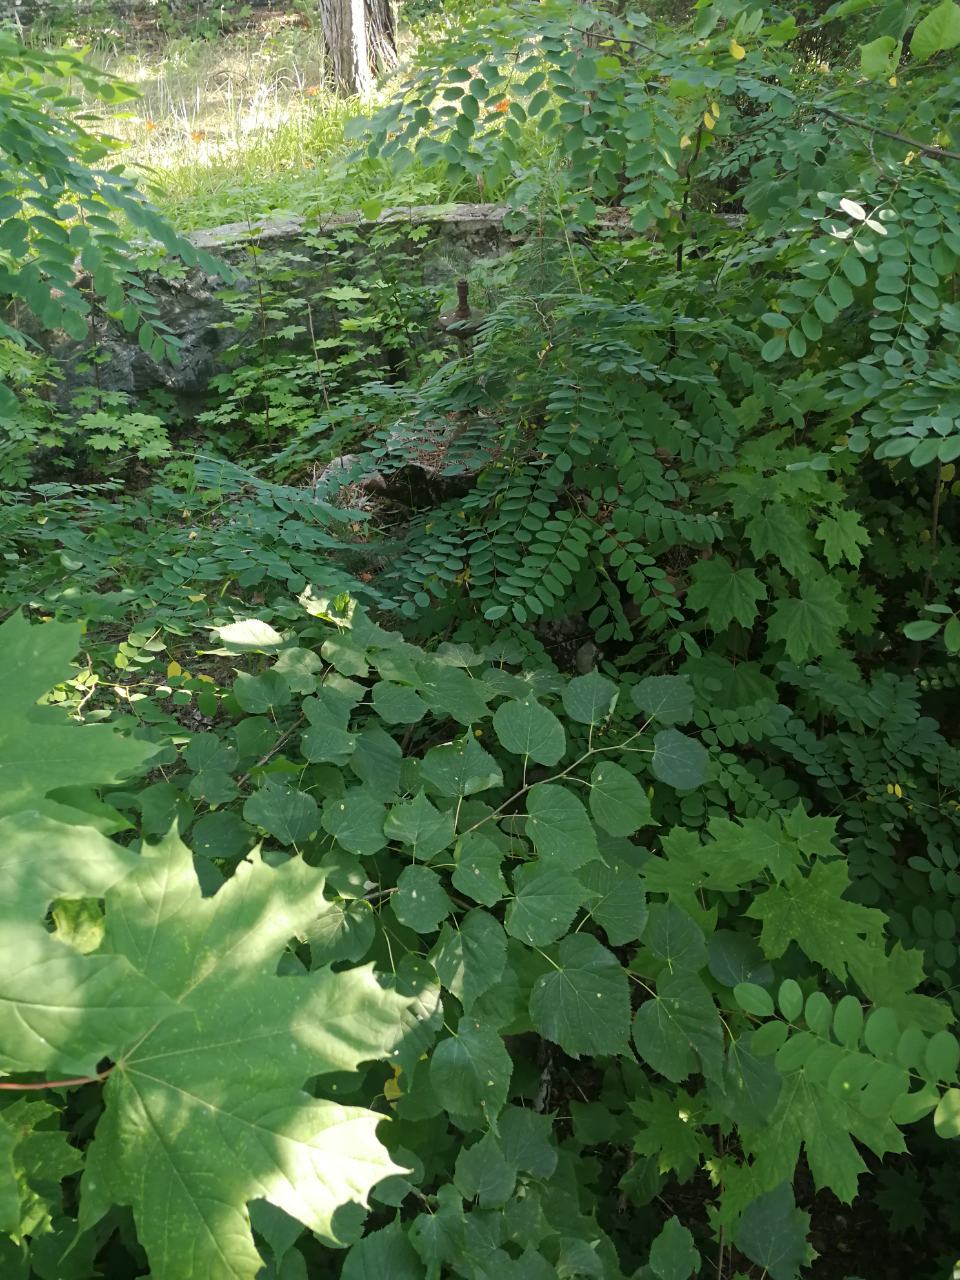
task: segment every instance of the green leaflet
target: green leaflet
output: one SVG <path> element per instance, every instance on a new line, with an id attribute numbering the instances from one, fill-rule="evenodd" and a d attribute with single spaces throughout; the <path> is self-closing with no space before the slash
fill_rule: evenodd
<path id="1" fill-rule="evenodd" d="M 707 951 L 703 932 L 694 920 L 684 911 L 672 904 L 658 904 L 650 908 L 648 923 L 644 935 L 645 944 L 653 955 L 664 963 L 670 972 L 695 972 L 704 967 L 707 959 Z"/>
<path id="2" fill-rule="evenodd" d="M 698 1125 L 689 1123 L 690 1117 L 696 1113 L 696 1104 L 684 1090 L 670 1091 L 653 1086 L 648 1097 L 643 1097 L 631 1102 L 630 1108 L 637 1122 L 638 1132 L 634 1140 L 634 1150 L 639 1154 L 654 1158 L 661 1174 L 674 1170 L 682 1181 L 686 1181 L 698 1167 L 709 1148 Z"/>
<path id="3" fill-rule="evenodd" d="M 508 892 L 501 870 L 504 853 L 487 838 L 477 833 L 467 831 L 458 843 L 455 852 L 456 864 L 451 877 L 454 887 L 472 899 L 489 907 L 498 902 Z"/>
<path id="4" fill-rule="evenodd" d="M 363 787 L 349 789 L 341 798 L 331 797 L 324 803 L 321 820 L 322 827 L 347 851 L 363 856 L 374 854 L 388 842 L 383 828 L 386 812 L 383 805 Z"/>
<path id="5" fill-rule="evenodd" d="M 922 61 L 930 58 L 940 51 L 951 49 L 960 44 L 960 7 L 952 0 L 942 0 L 933 9 L 924 16 L 914 29 L 910 44 L 910 51 L 913 57 Z"/>
<path id="6" fill-rule="evenodd" d="M 0 1069 L 10 1074 L 34 1071 L 70 1076 L 93 1075 L 101 1058 L 116 1056 L 121 1046 L 131 1042 L 172 1011 L 170 1002 L 150 979 L 132 969 L 125 957 L 116 955 L 83 955 L 36 925 L 5 920 L 0 941 L 0 962 L 3 966 L 0 995 L 11 1016 L 0 1038 Z"/>
<path id="7" fill-rule="evenodd" d="M 68 1134 L 53 1123 L 60 1118 L 58 1110 L 48 1102 L 33 1098 L 13 1098 L 0 1115 L 0 1207 L 4 1220 L 3 1230 L 15 1237 L 27 1232 L 38 1236 L 50 1229 L 52 1216 L 60 1216 L 63 1197 L 62 1179 L 82 1169 L 83 1157 L 68 1141 Z"/>
<path id="8" fill-rule="evenodd" d="M 427 705 L 415 690 L 406 686 L 394 684 L 387 681 L 381 681 L 373 687 L 372 701 L 379 717 L 387 724 L 411 724 L 420 721 L 428 710 Z"/>
<path id="9" fill-rule="evenodd" d="M 454 742 L 429 749 L 421 764 L 421 775 L 440 795 L 452 797 L 472 795 L 501 785 L 503 780 L 499 765 L 471 734 L 469 733 Z"/>
<path id="10" fill-rule="evenodd" d="M 243 814 L 246 821 L 261 828 L 284 845 L 294 845 L 307 840 L 317 829 L 320 824 L 320 814 L 316 803 L 312 797 L 282 782 L 267 777 L 260 789 L 244 803 Z"/>
<path id="11" fill-rule="evenodd" d="M 526 802 L 527 813 L 526 834 L 533 844 L 544 864 L 574 870 L 598 856 L 599 851 L 594 830 L 586 810 L 580 801 L 568 788 L 556 784 L 538 783 L 529 790 Z"/>
<path id="12" fill-rule="evenodd" d="M 590 895 L 580 881 L 568 871 L 537 862 L 520 867 L 513 873 L 514 897 L 506 912 L 505 927 L 508 933 L 531 946 L 543 946 L 557 940 L 566 932 L 575 914 Z"/>
<path id="13" fill-rule="evenodd" d="M 639 781 L 625 769 L 609 760 L 594 766 L 590 781 L 590 810 L 597 824 L 610 835 L 627 837 L 643 826 L 655 825 L 650 808 L 650 800 Z"/>
<path id="14" fill-rule="evenodd" d="M 521 700 L 515 700 L 502 703 L 494 713 L 493 726 L 501 745 L 508 751 L 543 765 L 556 765 L 564 755 L 566 748 L 566 739 L 562 724 L 554 714 L 531 697 Z"/>
<path id="15" fill-rule="evenodd" d="M 244 864 L 213 898 L 201 899 L 188 850 L 172 838 L 144 855 L 141 867 L 107 894 L 107 948 L 155 976 L 178 1011 L 121 1046 L 105 1091 L 106 1111 L 88 1155 L 82 1188 L 81 1221 L 90 1228 L 112 1202 L 131 1205 L 157 1280 L 183 1280 L 185 1256 L 210 1277 L 256 1277 L 261 1265 L 250 1230 L 246 1201 L 263 1197 L 329 1240 L 342 1239 L 335 1215 L 349 1200 L 364 1203 L 374 1182 L 395 1169 L 376 1137 L 377 1117 L 360 1108 L 342 1106 L 302 1093 L 305 1078 L 334 1070 L 353 1070 L 362 1059 L 386 1055 L 398 1041 L 396 1017 L 410 1002 L 379 987 L 369 967 L 336 974 L 323 968 L 301 978 L 279 978 L 272 973 L 289 937 L 324 909 L 322 875 L 293 858 L 275 871 L 256 859 Z M 217 1196 L 209 1196 L 210 1178 L 217 1179 Z"/>
<path id="16" fill-rule="evenodd" d="M 563 690 L 562 699 L 564 708 L 571 719 L 592 726 L 602 724 L 612 713 L 617 704 L 619 693 L 615 683 L 593 671 L 586 675 L 575 677 L 566 684 Z"/>
<path id="17" fill-rule="evenodd" d="M 398 878 L 396 890 L 391 905 L 399 921 L 419 933 L 432 933 L 449 913 L 452 905 L 439 877 L 433 870 L 420 865 L 405 867 Z"/>
<path id="18" fill-rule="evenodd" d="M 400 841 L 409 847 L 414 858 L 428 861 L 453 841 L 454 825 L 454 816 L 452 812 L 440 813 L 427 798 L 422 788 L 411 801 L 393 807 L 389 812 L 383 826 L 384 834 L 390 839 Z"/>
<path id="19" fill-rule="evenodd" d="M 517 1170 L 505 1157 L 492 1133 L 487 1133 L 473 1146 L 462 1149 L 454 1166 L 454 1184 L 467 1200 L 475 1200 L 483 1207 L 497 1207 L 505 1205 L 512 1193 L 516 1184 Z"/>
<path id="20" fill-rule="evenodd" d="M 560 941 L 556 968 L 539 979 L 532 991 L 530 1001 L 531 1014 L 540 1033 L 561 1046 L 568 1055 L 627 1053 L 629 1034 L 629 993 L 626 975 L 614 955 L 587 934 L 573 934 Z"/>
<path id="21" fill-rule="evenodd" d="M 401 1228 L 398 1221 L 366 1236 L 352 1247 L 346 1256 L 341 1274 L 342 1280 L 378 1280 L 386 1274 L 398 1280 L 422 1280 L 425 1274 L 422 1262 Z"/>
<path id="22" fill-rule="evenodd" d="M 464 726 L 469 726 L 485 718 L 488 713 L 488 702 L 492 695 L 482 681 L 471 677 L 465 672 L 457 668 L 433 662 L 424 662 L 419 665 L 420 681 L 418 691 L 432 712 L 447 714 Z"/>
<path id="23" fill-rule="evenodd" d="M 863 556 L 863 547 L 870 544 L 870 534 L 862 525 L 859 514 L 852 510 L 841 508 L 833 515 L 822 520 L 817 527 L 816 536 L 824 543 L 824 555 L 831 569 L 845 560 L 855 568 L 861 563 Z"/>
<path id="24" fill-rule="evenodd" d="M 137 855 L 102 836 L 90 827 L 73 827 L 35 813 L 21 813 L 0 819 L 0 916 L 11 921 L 27 918 L 41 923 L 54 899 L 67 898 L 102 897 L 106 890 L 138 865 Z"/>
<path id="25" fill-rule="evenodd" d="M 631 698 L 634 704 L 645 716 L 662 724 L 685 723 L 692 715 L 694 699 L 692 687 L 686 678 L 675 676 L 652 676 L 642 679 L 631 691 Z"/>
<path id="26" fill-rule="evenodd" d="M 642 881 L 639 874 L 632 869 L 615 863 L 611 866 L 595 861 L 580 869 L 577 878 L 591 896 L 589 913 L 603 929 L 610 944 L 616 946 L 638 939 L 643 933 L 647 920 L 647 904 Z"/>
<path id="27" fill-rule="evenodd" d="M 663 978 L 658 984 L 656 994 L 641 1005 L 634 1020 L 633 1038 L 641 1058 L 667 1078 L 679 1082 L 699 1069 L 710 1079 L 717 1079 L 721 1075 L 723 1056 L 723 1034 L 716 1008 L 705 985 L 692 974 L 679 973 Z"/>
<path id="28" fill-rule="evenodd" d="M 442 1106 L 457 1116 L 482 1116 L 486 1122 L 493 1121 L 505 1105 L 512 1069 L 511 1060 L 499 1035 L 480 1026 L 468 1016 L 461 1020 L 456 1034 L 440 1042 L 430 1059 L 430 1080 Z"/>
<path id="29" fill-rule="evenodd" d="M 507 940 L 502 927 L 496 919 L 486 911 L 475 909 L 462 918 L 456 928 L 445 924 L 430 958 L 444 987 L 460 1000 L 465 1012 L 469 1012 L 476 1000 L 499 981 L 505 967 L 507 958 Z"/>
<path id="30" fill-rule="evenodd" d="M 673 729 L 663 729 L 654 736 L 654 750 L 651 762 L 651 770 L 657 778 L 680 790 L 689 790 L 699 786 L 705 781 L 707 774 L 707 753 L 701 743 Z"/>

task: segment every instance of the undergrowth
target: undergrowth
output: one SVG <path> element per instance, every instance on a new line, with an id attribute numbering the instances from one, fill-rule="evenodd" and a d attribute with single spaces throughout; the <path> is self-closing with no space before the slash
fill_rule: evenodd
<path id="1" fill-rule="evenodd" d="M 441 347 L 414 237 L 390 225 L 366 242 L 352 228 L 223 274 L 229 339 L 203 404 L 168 428 L 169 457 L 105 467 L 103 422 L 84 439 L 32 440 L 0 505 L 0 830 L 3 858 L 0 1072 L 0 1264 L 14 1280 L 300 1280 L 388 1275 L 405 1280 L 652 1280 L 954 1276 L 960 1127 L 960 802 L 958 558 L 960 158 L 949 124 L 960 103 L 960 4 L 770 6 L 713 0 L 670 22 L 557 0 L 516 2 L 461 19 L 420 45 L 414 66 L 364 126 L 365 165 L 439 175 L 444 190 L 505 191 L 521 247 L 471 270 L 472 315 L 447 314 Z M 130 215 L 187 268 L 194 252 L 116 175 L 61 93 L 40 113 L 27 88 L 59 74 L 48 59 L 9 48 L 20 74 L 0 86 L 5 291 L 38 330 L 113 318 L 156 358 L 176 353 L 140 276 L 157 258 L 116 234 Z M 4 439 L 48 413 L 53 380 L 13 322 L 3 331 Z M 35 150 L 10 143 L 22 117 Z M 112 86 L 71 61 L 102 97 Z M 67 277 L 78 250 L 90 280 Z"/>

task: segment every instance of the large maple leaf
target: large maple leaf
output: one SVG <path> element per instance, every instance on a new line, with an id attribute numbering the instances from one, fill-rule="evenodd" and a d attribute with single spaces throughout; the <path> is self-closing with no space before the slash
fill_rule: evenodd
<path id="1" fill-rule="evenodd" d="M 254 854 L 213 897 L 202 898 L 189 851 L 173 837 L 143 855 L 140 866 L 106 895 L 106 948 L 123 956 L 179 1004 L 178 1012 L 159 1021 L 146 1035 L 121 1046 L 105 1090 L 105 1111 L 90 1149 L 82 1187 L 81 1224 L 88 1228 L 114 1203 L 131 1205 L 155 1280 L 254 1280 L 262 1266 L 250 1228 L 248 1202 L 266 1199 L 332 1243 L 344 1243 L 346 1224 L 357 1225 L 348 1204 L 365 1203 L 372 1185 L 397 1170 L 375 1134 L 381 1117 L 362 1108 L 342 1106 L 304 1092 L 304 1081 L 391 1053 L 414 1017 L 413 1001 L 379 985 L 370 966 L 336 973 L 327 967 L 297 976 L 277 976 L 278 961 L 292 937 L 303 934 L 329 906 L 323 898 L 323 875 L 296 857 L 273 869 Z"/>
<path id="2" fill-rule="evenodd" d="M 80 726 L 70 721 L 61 708 L 38 706 L 38 700 L 71 674 L 71 661 L 81 644 L 80 626 L 53 622 L 32 627 L 18 612 L 0 625 L 0 661 L 4 677 L 0 682 L 0 815 L 28 809 L 87 823 L 90 818 L 44 799 L 57 788 L 111 784 L 137 771 L 157 750 L 153 745 L 124 738 L 110 725 Z"/>
<path id="3" fill-rule="evenodd" d="M 5 1015 L 0 1026 L 0 1071 L 21 1073 L 40 1071 L 58 1074 L 88 1074 L 126 1038 L 140 1036 L 177 1005 L 121 954 L 82 954 L 47 930 L 43 921 L 55 899 L 98 898 L 138 865 L 138 856 L 107 839 L 91 828 L 61 824 L 32 811 L 0 818 L 0 999 Z"/>
<path id="4" fill-rule="evenodd" d="M 774 885 L 754 900 L 744 914 L 762 922 L 760 945 L 766 957 L 777 960 L 792 942 L 796 942 L 809 958 L 842 980 L 846 980 L 848 964 L 882 964 L 884 960 L 884 934 L 887 918 L 882 912 L 845 899 L 843 895 L 850 885 L 845 864 L 839 860 L 834 862 L 816 862 L 806 877 L 798 876 L 785 885 Z"/>

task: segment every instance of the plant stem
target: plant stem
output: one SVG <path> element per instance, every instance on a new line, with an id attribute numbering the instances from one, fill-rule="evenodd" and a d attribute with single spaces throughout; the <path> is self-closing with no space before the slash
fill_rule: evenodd
<path id="1" fill-rule="evenodd" d="M 0 1082 L 0 1090 L 36 1091 L 54 1088 L 70 1087 L 101 1082 L 107 1078 L 113 1069 L 112 1065 L 104 1071 L 91 1076 L 86 1076 L 55 1080 L 19 1083 L 15 1082 Z"/>
<path id="2" fill-rule="evenodd" d="M 810 108 L 814 111 L 855 127 L 865 130 L 874 135 L 879 135 L 898 142 L 907 147 L 941 160 L 951 160 L 960 162 L 960 153 L 936 146 L 925 144 L 906 135 L 861 120 L 821 104 L 813 103 Z"/>

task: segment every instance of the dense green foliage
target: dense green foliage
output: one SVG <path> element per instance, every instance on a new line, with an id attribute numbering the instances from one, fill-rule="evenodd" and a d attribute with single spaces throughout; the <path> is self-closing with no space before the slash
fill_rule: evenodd
<path id="1" fill-rule="evenodd" d="M 845 2 L 819 15 L 733 0 L 699 0 L 687 25 L 553 0 L 499 6 L 424 45 L 397 101 L 362 128 L 370 156 L 448 167 L 450 179 L 508 190 L 521 249 L 475 270 L 489 315 L 471 349 L 447 360 L 425 349 L 426 296 L 402 244 L 387 234 L 349 285 L 335 258 L 358 260 L 351 241 L 318 245 L 334 327 L 320 336 L 282 289 L 297 262 L 264 264 L 255 303 L 231 293 L 240 334 L 196 423 L 205 455 L 186 449 L 138 493 L 125 492 L 88 463 L 74 484 L 43 475 L 0 505 L 9 618 L 0 629 L 0 809 L 6 874 L 0 1127 L 3 1274 L 30 1280 L 238 1280 L 633 1277 L 852 1275 L 877 1246 L 929 1280 L 953 1273 L 960 1128 L 960 742 L 956 736 L 958 367 L 959 157 L 947 123 L 960 106 L 960 5 Z M 431 481 L 401 504 L 358 482 L 419 471 Z M 865 1224 L 852 1262 L 840 1244 L 837 1205 Z M 319 479 L 316 469 L 349 446 L 354 462 Z"/>

